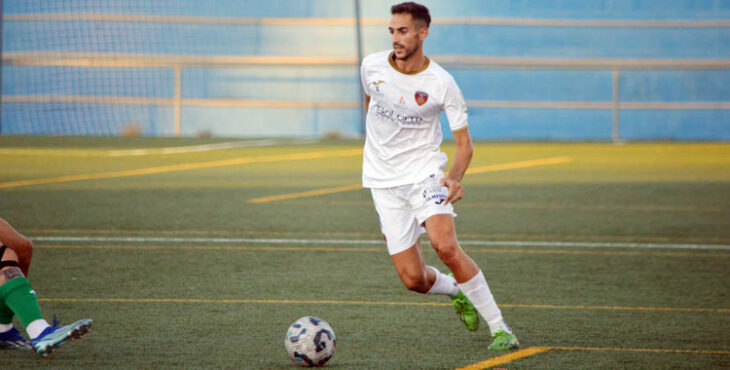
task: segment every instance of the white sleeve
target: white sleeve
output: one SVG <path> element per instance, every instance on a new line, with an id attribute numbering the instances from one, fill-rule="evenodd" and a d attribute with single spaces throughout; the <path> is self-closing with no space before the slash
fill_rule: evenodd
<path id="1" fill-rule="evenodd" d="M 462 129 L 468 126 L 468 119 L 466 103 L 462 94 L 458 86 L 453 78 L 449 78 L 447 82 L 446 90 L 443 107 L 443 111 L 445 112 L 452 132 Z"/>

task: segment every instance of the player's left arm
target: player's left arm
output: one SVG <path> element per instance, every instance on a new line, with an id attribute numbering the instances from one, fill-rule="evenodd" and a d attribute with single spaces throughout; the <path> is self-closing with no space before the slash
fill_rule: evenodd
<path id="1" fill-rule="evenodd" d="M 445 204 L 454 203 L 463 198 L 464 194 L 464 190 L 461 181 L 471 161 L 473 153 L 473 147 L 468 127 L 464 128 L 453 132 L 456 147 L 453 164 L 447 176 L 441 179 L 441 185 L 448 187 L 449 191 Z"/>

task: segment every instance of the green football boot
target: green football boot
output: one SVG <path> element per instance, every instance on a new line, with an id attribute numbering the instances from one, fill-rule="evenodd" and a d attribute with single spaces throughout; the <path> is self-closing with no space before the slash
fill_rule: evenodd
<path id="1" fill-rule="evenodd" d="M 515 349 L 519 348 L 519 342 L 516 336 L 513 334 L 508 333 L 502 330 L 497 330 L 492 336 L 492 344 L 487 348 L 490 350 L 508 350 Z"/>
<path id="2" fill-rule="evenodd" d="M 471 301 L 459 290 L 457 297 L 452 298 L 452 303 L 455 308 L 456 312 L 459 317 L 461 321 L 468 330 L 472 331 L 476 331 L 479 327 L 479 314 L 476 309 L 473 305 Z M 449 276 L 453 276 L 451 273 Z"/>

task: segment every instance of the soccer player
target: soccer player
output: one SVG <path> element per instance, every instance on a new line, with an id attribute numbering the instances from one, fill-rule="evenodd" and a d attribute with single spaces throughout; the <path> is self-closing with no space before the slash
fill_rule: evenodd
<path id="1" fill-rule="evenodd" d="M 0 218 L 0 348 L 6 348 L 24 350 L 33 350 L 42 357 L 47 357 L 59 346 L 70 339 L 75 340 L 88 332 L 92 324 L 92 319 L 83 319 L 66 326 L 57 326 L 55 321 L 51 326 L 42 316 L 36 294 L 26 276 L 30 265 L 33 247 L 31 241 L 19 233 L 4 219 Z M 12 326 L 13 316 L 17 316 L 31 339 L 30 343 Z"/>
<path id="2" fill-rule="evenodd" d="M 491 349 L 502 350 L 518 348 L 519 342 L 501 315 L 481 270 L 459 245 L 455 230 L 453 204 L 464 197 L 464 190 L 460 182 L 471 160 L 473 151 L 468 125 L 465 101 L 453 77 L 439 65 L 425 56 L 422 46 L 429 33 L 430 15 L 427 7 L 411 2 L 392 5 L 389 29 L 393 49 L 368 55 L 361 64 L 361 81 L 365 91 L 366 119 L 366 137 L 363 162 L 363 186 L 370 189 L 388 250 L 400 279 L 407 289 L 424 294 L 440 294 L 450 296 L 460 318 L 468 330 L 478 330 L 480 313 L 488 325 L 492 335 Z M 454 160 L 448 175 L 443 174 L 449 159 L 440 149 L 442 136 L 439 118 L 441 111 L 446 113 L 456 146 Z M 420 240 L 424 231 L 441 260 L 451 272 L 448 276 L 432 266 L 425 266 Z"/>

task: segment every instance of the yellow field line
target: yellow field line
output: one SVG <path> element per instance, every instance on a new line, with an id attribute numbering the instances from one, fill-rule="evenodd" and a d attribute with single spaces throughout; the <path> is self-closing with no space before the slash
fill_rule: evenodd
<path id="1" fill-rule="evenodd" d="M 289 251 L 296 252 L 319 251 L 344 252 L 384 252 L 384 247 L 343 247 L 321 246 L 280 246 L 208 245 L 178 245 L 174 246 L 168 245 L 109 245 L 47 244 L 37 243 L 33 248 L 40 249 L 85 249 L 108 250 L 185 250 L 189 251 L 202 250 L 255 251 Z M 530 249 L 503 249 L 471 247 L 467 250 L 472 253 L 530 254 L 580 255 L 623 256 L 648 256 L 718 258 L 730 258 L 730 253 L 698 252 L 676 252 L 672 251 L 664 252 L 607 251 L 582 251 L 559 249 L 540 250 Z"/>
<path id="2" fill-rule="evenodd" d="M 601 204 L 590 204 L 584 205 L 580 204 L 538 203 L 522 203 L 500 202 L 469 202 L 466 204 L 460 204 L 461 207 L 484 208 L 521 209 L 553 209 L 557 210 L 602 211 L 630 211 L 663 212 L 667 211 L 672 212 L 725 212 L 728 208 L 718 207 L 677 206 L 647 205 L 636 204 L 632 205 L 626 204 L 615 204 L 611 205 Z"/>
<path id="3" fill-rule="evenodd" d="M 205 299 L 183 298 L 39 298 L 38 301 L 57 302 L 85 302 L 108 303 L 118 302 L 129 303 L 249 303 L 282 304 L 315 304 L 348 305 L 393 306 L 451 306 L 451 303 L 427 302 L 361 301 L 323 300 L 286 300 L 264 299 Z M 499 307 L 512 308 L 558 309 L 601 310 L 618 310 L 664 312 L 697 312 L 730 313 L 730 309 L 716 308 L 685 308 L 657 307 L 595 306 L 545 305 L 505 304 L 500 304 Z"/>
<path id="4" fill-rule="evenodd" d="M 0 183 L 0 189 L 28 186 L 89 180 L 115 178 L 155 174 L 178 171 L 220 167 L 245 164 L 275 162 L 349 156 L 361 155 L 362 149 L 355 149 L 353 150 L 343 150 L 327 152 L 313 152 L 271 156 L 251 157 L 247 157 L 206 162 L 189 163 L 123 171 L 118 171 L 90 174 L 84 174 L 25 180 L 13 181 Z"/>
<path id="5" fill-rule="evenodd" d="M 297 232 L 275 231 L 248 231 L 243 235 L 239 232 L 224 230 L 166 230 L 162 229 L 138 230 L 90 229 L 32 229 L 22 229 L 26 234 L 107 234 L 120 235 L 131 234 L 135 235 L 142 234 L 191 235 L 239 235 L 244 236 L 249 235 L 275 235 L 298 236 L 303 235 L 326 236 L 351 236 L 381 238 L 383 234 L 377 233 L 345 232 Z M 682 237 L 653 237 L 631 236 L 583 235 L 577 237 L 566 236 L 567 240 L 551 240 L 555 235 L 490 234 L 459 234 L 466 240 L 491 240 L 502 239 L 552 241 L 558 242 L 563 241 L 587 241 L 585 240 L 644 242 L 673 242 L 688 243 L 692 242 L 703 243 L 730 243 L 730 239 L 714 238 Z"/>
<path id="6" fill-rule="evenodd" d="M 472 174 L 529 167 L 544 165 L 560 164 L 570 162 L 574 159 L 570 157 L 555 157 L 549 158 L 493 165 L 486 166 L 470 169 L 465 173 Z M 357 184 L 352 184 L 331 188 L 327 188 L 303 192 L 291 193 L 250 199 L 246 202 L 253 203 L 262 203 L 322 195 L 361 189 L 363 185 Z"/>
<path id="7" fill-rule="evenodd" d="M 683 243 L 707 243 L 730 244 L 730 239 L 722 238 L 683 237 L 640 236 L 614 235 L 610 236 L 604 235 L 593 235 L 565 236 L 565 240 L 554 240 L 555 235 L 549 235 L 535 234 L 531 235 L 509 234 L 469 234 L 465 233 L 459 235 L 466 240 L 470 239 L 477 240 L 496 240 L 501 239 L 510 240 L 523 240 L 528 241 L 532 240 L 541 241 L 567 242 L 574 241 L 605 241 L 626 242 Z M 371 234 L 380 238 L 381 235 L 376 234 Z"/>
<path id="8" fill-rule="evenodd" d="M 657 252 L 618 251 L 603 251 L 581 250 L 552 249 L 548 250 L 524 249 L 497 249 L 489 248 L 467 247 L 468 252 L 481 253 L 525 254 L 545 254 L 568 255 L 590 255 L 613 256 L 654 256 L 677 257 L 695 257 L 718 258 L 730 258 L 730 253 L 680 252 L 667 251 Z"/>
<path id="9" fill-rule="evenodd" d="M 711 355 L 730 355 L 730 351 L 720 350 L 696 350 L 674 349 L 646 348 L 628 348 L 606 347 L 586 347 L 552 346 L 550 347 L 529 347 L 525 349 L 499 356 L 483 361 L 464 367 L 458 368 L 455 370 L 477 370 L 490 368 L 533 355 L 553 350 L 584 351 L 600 351 L 623 352 L 656 353 L 700 354 Z"/>
<path id="10" fill-rule="evenodd" d="M 656 165 L 671 166 L 698 165 L 726 165 L 730 164 L 730 158 L 727 158 L 723 153 L 714 158 L 706 157 L 698 157 L 694 156 L 681 158 L 677 157 L 668 158 L 650 157 L 625 157 L 627 158 L 619 157 L 608 158 L 606 157 L 582 157 L 580 162 L 590 164 L 616 164 L 645 165 L 658 166 Z"/>
<path id="11" fill-rule="evenodd" d="M 176 235 L 214 235 L 245 236 L 238 232 L 222 230 L 166 230 L 162 229 L 154 230 L 124 230 L 102 229 L 24 229 L 23 231 L 28 234 L 90 234 L 111 234 L 118 235 L 131 234 L 135 235 L 142 234 L 153 234 Z M 247 231 L 245 235 L 288 235 L 305 235 L 328 236 L 354 236 L 361 237 L 365 236 L 369 237 L 378 238 L 383 237 L 380 233 L 342 232 L 295 232 L 295 233 L 283 231 Z"/>
<path id="12" fill-rule="evenodd" d="M 384 245 L 381 247 L 339 247 L 319 246 L 297 247 L 286 246 L 282 247 L 276 246 L 225 246 L 221 245 L 205 246 L 196 245 L 184 246 L 154 245 L 56 245 L 36 244 L 33 249 L 71 249 L 112 250 L 169 250 L 192 251 L 200 250 L 202 251 L 217 250 L 222 251 L 226 250 L 231 251 L 286 251 L 290 252 L 315 251 L 342 252 L 385 252 Z"/>
<path id="13" fill-rule="evenodd" d="M 467 169 L 466 175 L 505 170 L 523 168 L 545 165 L 550 165 L 566 163 L 573 161 L 573 157 L 562 156 L 564 157 L 553 157 L 549 158 L 532 160 L 517 162 L 485 166 Z"/>
<path id="14" fill-rule="evenodd" d="M 627 352 L 657 353 L 670 353 L 693 354 L 730 355 L 730 351 L 718 350 L 694 350 L 672 349 L 663 349 L 641 348 L 627 348 L 605 347 L 576 347 L 555 346 L 551 347 L 546 347 L 552 350 L 561 350 L 584 351 L 604 351 Z"/>
<path id="15" fill-rule="evenodd" d="M 475 370 L 486 369 L 513 361 L 519 359 L 541 353 L 545 352 L 551 349 L 550 347 L 529 347 L 525 349 L 499 356 L 464 367 L 455 370 Z"/>
<path id="16" fill-rule="evenodd" d="M 343 301 L 321 300 L 281 300 L 259 299 L 197 299 L 175 298 L 39 298 L 38 301 L 53 302 L 81 302 L 104 303 L 252 303 L 275 304 L 329 304 L 352 305 L 375 305 L 398 306 L 450 306 L 450 303 L 410 302 L 365 301 Z"/>
<path id="17" fill-rule="evenodd" d="M 274 140 L 263 139 L 259 140 L 235 141 L 207 144 L 168 147 L 150 148 L 122 149 L 80 149 L 28 148 L 0 148 L 0 155 L 64 156 L 78 156 L 91 157 L 95 156 L 104 157 L 117 157 L 178 154 L 206 152 L 220 150 L 271 146 L 282 143 Z M 294 144 L 308 144 L 316 142 L 311 140 L 299 140 Z"/>
<path id="18" fill-rule="evenodd" d="M 333 188 L 329 188 L 309 191 L 271 196 L 250 199 L 246 202 L 251 203 L 263 203 L 289 199 L 322 195 L 335 193 L 356 190 L 363 188 L 361 184 L 355 184 L 351 185 L 347 185 Z"/>
<path id="19" fill-rule="evenodd" d="M 595 306 L 573 305 L 548 305 L 534 304 L 530 305 L 522 304 L 500 304 L 500 306 L 514 308 L 524 308 L 561 309 L 590 310 L 627 311 L 637 311 L 660 312 L 705 312 L 726 313 L 730 313 L 730 308 L 698 308 L 676 307 L 649 307 L 609 306 Z"/>

